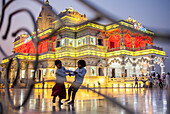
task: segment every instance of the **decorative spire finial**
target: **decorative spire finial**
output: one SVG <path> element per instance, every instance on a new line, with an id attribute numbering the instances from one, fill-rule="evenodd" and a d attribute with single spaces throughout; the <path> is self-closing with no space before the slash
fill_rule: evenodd
<path id="1" fill-rule="evenodd" d="M 72 5 L 71 4 L 70 9 L 73 9 Z"/>
<path id="2" fill-rule="evenodd" d="M 46 4 L 49 4 L 49 2 L 50 1 L 46 0 Z"/>

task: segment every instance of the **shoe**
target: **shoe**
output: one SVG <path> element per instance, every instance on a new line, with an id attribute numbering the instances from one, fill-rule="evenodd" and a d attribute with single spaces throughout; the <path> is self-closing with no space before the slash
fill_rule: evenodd
<path id="1" fill-rule="evenodd" d="M 67 100 L 64 101 L 66 102 L 71 101 L 69 100 L 71 99 L 67 99 Z"/>
<path id="2" fill-rule="evenodd" d="M 63 105 L 63 103 L 62 102 L 58 102 L 59 105 Z"/>
<path id="3" fill-rule="evenodd" d="M 74 104 L 74 101 L 71 101 L 66 104 Z"/>

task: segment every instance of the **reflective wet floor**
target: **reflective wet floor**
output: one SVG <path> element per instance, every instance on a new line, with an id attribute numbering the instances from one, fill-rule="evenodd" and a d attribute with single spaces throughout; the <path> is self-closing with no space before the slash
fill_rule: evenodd
<path id="1" fill-rule="evenodd" d="M 0 89 L 0 101 L 2 102 L 3 106 L 3 110 L 4 114 L 18 114 L 16 113 L 25 114 L 53 114 L 57 113 L 78 114 L 111 114 L 109 113 L 116 114 L 126 114 L 126 111 L 125 111 L 121 108 L 105 98 L 89 90 L 84 89 L 80 89 L 77 93 L 74 105 L 69 105 L 63 101 L 64 105 L 58 105 L 58 102 L 57 104 L 58 99 L 56 99 L 56 103 L 52 103 L 51 89 L 34 89 L 31 94 L 31 96 L 26 105 L 18 110 L 16 110 L 12 109 L 7 97 L 7 92 L 6 94 L 5 89 Z M 167 90 L 163 89 L 155 88 L 151 89 L 137 88 L 139 89 L 129 88 L 115 88 L 113 89 L 95 89 L 96 91 L 100 91 L 101 93 L 106 95 L 112 98 L 114 98 L 120 103 L 134 111 L 134 112 L 144 114 L 166 114 L 167 112 L 167 98 L 166 96 Z M 23 102 L 24 98 L 27 93 L 27 89 L 11 89 L 11 98 L 15 105 L 20 104 Z"/>

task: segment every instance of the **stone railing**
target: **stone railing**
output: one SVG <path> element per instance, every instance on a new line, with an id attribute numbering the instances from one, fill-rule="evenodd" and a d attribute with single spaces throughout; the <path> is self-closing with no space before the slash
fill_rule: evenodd
<path id="1" fill-rule="evenodd" d="M 155 46 L 144 46 L 146 47 L 135 48 L 131 48 L 125 47 L 125 50 L 132 51 L 139 51 L 149 49 L 154 49 L 158 50 L 163 51 L 163 48 L 162 48 Z M 121 50 L 120 47 L 118 47 L 114 48 L 108 49 L 108 52 L 116 51 Z"/>

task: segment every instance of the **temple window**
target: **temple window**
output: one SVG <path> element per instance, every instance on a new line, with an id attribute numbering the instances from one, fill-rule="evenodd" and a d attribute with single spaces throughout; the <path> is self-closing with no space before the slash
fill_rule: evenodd
<path id="1" fill-rule="evenodd" d="M 73 39 L 69 39 L 69 46 L 74 47 L 75 47 L 75 44 Z"/>
<path id="2" fill-rule="evenodd" d="M 94 37 L 90 37 L 90 44 L 95 45 L 96 45 L 96 39 Z"/>
<path id="3" fill-rule="evenodd" d="M 65 46 L 65 39 L 62 39 L 60 43 L 61 48 L 62 47 Z"/>
<path id="4" fill-rule="evenodd" d="M 56 43 L 56 47 L 60 47 L 60 41 L 57 41 Z"/>
<path id="5" fill-rule="evenodd" d="M 115 47 L 115 46 L 114 42 L 110 42 L 110 49 Z"/>
<path id="6" fill-rule="evenodd" d="M 121 38 L 120 34 L 112 33 L 114 34 L 110 36 L 108 42 L 109 49 L 113 48 L 117 48 L 120 47 Z"/>
<path id="7" fill-rule="evenodd" d="M 98 39 L 98 45 L 99 45 L 103 46 L 103 39 Z"/>
<path id="8" fill-rule="evenodd" d="M 100 76 L 104 76 L 104 71 L 103 73 L 104 69 L 103 67 L 99 67 L 98 71 L 99 75 Z"/>

